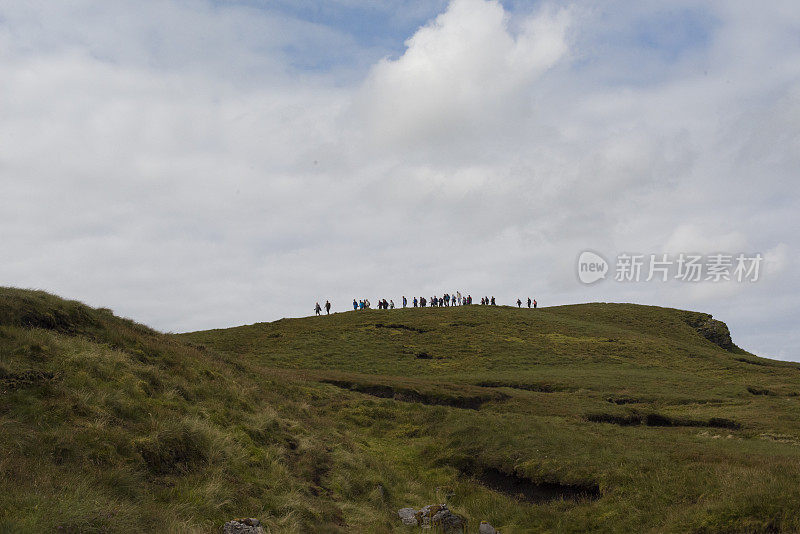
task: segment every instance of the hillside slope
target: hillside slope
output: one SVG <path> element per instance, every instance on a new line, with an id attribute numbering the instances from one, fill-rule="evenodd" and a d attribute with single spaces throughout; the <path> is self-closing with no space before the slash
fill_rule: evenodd
<path id="1" fill-rule="evenodd" d="M 468 519 L 473 532 L 483 519 L 506 532 L 768 532 L 800 530 L 800 365 L 754 357 L 732 344 L 726 327 L 703 313 L 621 304 L 590 304 L 533 310 L 483 306 L 352 312 L 171 336 L 97 310 L 39 292 L 0 288 L 0 531 L 165 531 L 211 532 L 234 516 L 258 516 L 272 532 L 407 532 L 397 517 L 398 508 L 444 502 Z"/>

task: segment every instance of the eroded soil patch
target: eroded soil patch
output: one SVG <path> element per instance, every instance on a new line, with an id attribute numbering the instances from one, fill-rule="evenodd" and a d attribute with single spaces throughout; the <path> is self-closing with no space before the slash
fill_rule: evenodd
<path id="1" fill-rule="evenodd" d="M 735 360 L 744 363 L 746 363 L 758 366 L 773 366 L 772 364 L 766 361 L 742 357 L 736 357 Z"/>
<path id="2" fill-rule="evenodd" d="M 397 324 L 391 323 L 393 324 L 376 323 L 374 326 L 377 328 L 381 328 L 394 329 L 405 330 L 417 333 L 423 333 L 427 332 L 427 330 L 419 328 L 401 324 Z"/>
<path id="3" fill-rule="evenodd" d="M 427 392 L 405 387 L 385 384 L 377 384 L 361 383 L 351 380 L 329 379 L 322 379 L 321 382 L 330 384 L 340 388 L 382 398 L 388 398 L 405 402 L 414 402 L 429 405 L 435 405 L 477 410 L 486 402 L 494 400 L 502 400 L 508 397 L 501 394 L 473 395 L 445 391 L 437 392 Z"/>
<path id="4" fill-rule="evenodd" d="M 747 391 L 753 395 L 774 396 L 776 395 L 776 393 L 766 388 L 763 388 L 752 386 L 747 387 Z"/>
<path id="5" fill-rule="evenodd" d="M 641 399 L 625 396 L 621 396 L 617 397 L 610 397 L 606 398 L 607 402 L 618 405 L 635 404 L 639 403 L 648 402 Z"/>
<path id="6" fill-rule="evenodd" d="M 637 412 L 633 412 L 625 414 L 595 413 L 586 415 L 585 419 L 590 422 L 607 423 L 616 424 L 622 426 L 630 426 L 643 425 L 655 427 L 700 427 L 723 428 L 736 430 L 741 428 L 741 424 L 735 421 L 725 418 L 714 417 L 706 420 L 693 419 L 667 416 L 663 414 L 653 413 L 642 414 Z"/>
<path id="7" fill-rule="evenodd" d="M 479 483 L 492 490 L 501 493 L 518 500 L 533 503 L 540 503 L 555 500 L 591 500 L 599 498 L 601 494 L 598 486 L 594 483 L 576 484 L 565 484 L 554 482 L 536 482 L 526 477 L 522 477 L 515 474 L 511 475 L 495 468 L 488 467 L 476 468 L 472 467 L 462 470 L 462 474 L 472 477 Z"/>
<path id="8" fill-rule="evenodd" d="M 560 384 L 540 383 L 524 383 L 504 381 L 489 380 L 477 382 L 473 384 L 480 387 L 493 388 L 505 387 L 529 391 L 547 393 L 551 393 L 565 391 L 571 391 L 574 389 Z"/>

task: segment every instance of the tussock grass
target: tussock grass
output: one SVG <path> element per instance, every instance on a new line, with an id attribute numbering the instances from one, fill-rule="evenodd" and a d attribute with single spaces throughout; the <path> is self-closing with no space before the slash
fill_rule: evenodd
<path id="1" fill-rule="evenodd" d="M 214 532 L 230 517 L 258 516 L 271 532 L 403 532 L 396 509 L 445 501 L 476 528 L 485 519 L 506 532 L 763 532 L 800 530 L 800 376 L 797 365 L 763 359 L 714 342 L 724 330 L 707 315 L 653 307 L 599 303 L 532 310 L 482 306 L 354 312 L 173 336 L 162 334 L 113 314 L 39 292 L 0 288 L 0 532 Z M 629 418 L 632 424 L 602 424 L 589 419 Z"/>

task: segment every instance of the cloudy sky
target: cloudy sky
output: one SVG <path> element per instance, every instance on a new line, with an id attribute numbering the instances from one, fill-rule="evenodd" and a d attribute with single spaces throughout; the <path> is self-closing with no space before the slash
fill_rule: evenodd
<path id="1" fill-rule="evenodd" d="M 311 314 L 315 302 L 330 298 L 336 310 L 348 310 L 353 297 L 386 298 L 460 291 L 509 303 L 531 295 L 543 305 L 596 301 L 636 302 L 705 311 L 730 324 L 736 343 L 760 355 L 800 361 L 800 279 L 797 275 L 800 185 L 800 8 L 795 0 L 780 1 L 560 2 L 464 0 L 250 0 L 0 1 L 0 285 L 42 289 L 112 310 L 165 331 L 188 331 Z M 614 281 L 615 258 L 621 253 L 656 254 L 762 254 L 758 282 Z M 610 261 L 610 276 L 592 285 L 581 285 L 576 274 L 576 257 L 589 248 Z"/>

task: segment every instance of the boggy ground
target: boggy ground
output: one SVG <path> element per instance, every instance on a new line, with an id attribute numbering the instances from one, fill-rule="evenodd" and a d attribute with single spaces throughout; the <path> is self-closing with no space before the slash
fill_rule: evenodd
<path id="1" fill-rule="evenodd" d="M 474 531 L 483 519 L 506 532 L 768 532 L 800 530 L 800 366 L 758 358 L 726 342 L 727 329 L 702 314 L 662 308 L 617 304 L 590 304 L 533 310 L 482 306 L 353 312 L 178 335 L 162 334 L 110 313 L 39 292 L 0 288 L 0 532 L 120 532 L 141 531 L 212 532 L 231 517 L 258 516 L 272 532 L 405 532 L 395 511 L 441 501 L 468 518 Z"/>

